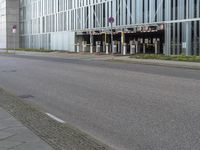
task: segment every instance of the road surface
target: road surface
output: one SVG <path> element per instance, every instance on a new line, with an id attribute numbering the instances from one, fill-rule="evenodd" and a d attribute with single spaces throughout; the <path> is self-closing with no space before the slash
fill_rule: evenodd
<path id="1" fill-rule="evenodd" d="M 200 146 L 200 71 L 194 70 L 156 66 L 101 61 L 92 59 L 71 58 L 66 56 L 66 59 L 53 57 L 0 55 L 0 86 L 22 98 L 34 104 L 39 105 L 42 109 L 48 113 L 58 117 L 68 123 L 75 126 L 107 144 L 111 145 L 117 149 L 123 150 L 197 150 Z"/>

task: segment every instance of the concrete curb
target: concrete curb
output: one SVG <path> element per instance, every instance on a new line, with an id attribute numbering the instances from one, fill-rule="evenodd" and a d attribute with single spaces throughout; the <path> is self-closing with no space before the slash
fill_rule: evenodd
<path id="1" fill-rule="evenodd" d="M 185 62 L 178 62 L 178 64 L 174 61 L 168 61 L 152 62 L 153 60 L 150 61 L 142 59 L 136 59 L 138 60 L 130 58 L 129 58 L 125 60 L 126 59 L 122 59 L 114 58 L 112 59 L 106 59 L 105 61 L 117 62 L 130 63 L 136 64 L 149 65 L 159 66 L 168 67 L 181 68 L 195 70 L 200 70 L 200 62 L 199 64 L 195 66 L 196 65 L 191 65 L 189 61 L 188 63 L 187 61 L 188 65 L 184 64 L 180 64 L 183 63 L 187 63 Z"/>

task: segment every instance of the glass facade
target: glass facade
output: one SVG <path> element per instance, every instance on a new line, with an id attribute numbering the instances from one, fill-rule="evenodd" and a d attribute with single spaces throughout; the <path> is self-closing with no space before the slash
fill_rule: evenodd
<path id="1" fill-rule="evenodd" d="M 20 25 L 21 33 L 20 40 L 21 47 L 27 47 L 67 50 L 73 50 L 75 42 L 76 32 L 80 32 L 99 31 L 103 32 L 108 30 L 110 26 L 108 22 L 108 17 L 112 16 L 116 19 L 113 25 L 115 29 L 120 30 L 135 28 L 145 28 L 146 26 L 157 25 L 164 25 L 164 54 L 180 54 L 182 53 L 188 55 L 200 55 L 200 29 L 199 31 L 200 24 L 200 13 L 199 9 L 200 5 L 200 0 L 20 0 Z"/>

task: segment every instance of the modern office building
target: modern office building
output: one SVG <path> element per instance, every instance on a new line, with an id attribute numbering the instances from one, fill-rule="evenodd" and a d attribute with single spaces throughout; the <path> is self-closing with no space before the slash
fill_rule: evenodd
<path id="1" fill-rule="evenodd" d="M 29 48 L 38 48 L 74 51 L 106 52 L 121 53 L 163 53 L 167 55 L 177 54 L 194 55 L 200 55 L 200 9 L 200 0 L 20 0 L 20 47 Z M 109 17 L 113 17 L 114 19 L 111 31 L 111 23 L 107 22 Z M 112 39 L 113 36 L 113 47 L 110 46 Z M 19 1 L 17 0 L 6 0 L 6 2 L 11 1 Z"/>

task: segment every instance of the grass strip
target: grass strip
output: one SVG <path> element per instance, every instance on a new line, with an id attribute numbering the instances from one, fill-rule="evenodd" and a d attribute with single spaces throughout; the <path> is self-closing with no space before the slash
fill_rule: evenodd
<path id="1" fill-rule="evenodd" d="M 160 54 L 138 54 L 130 56 L 130 58 L 141 59 L 149 59 L 164 60 L 175 61 L 190 62 L 200 62 L 200 56 L 192 56 L 178 55 L 174 55 L 168 56 Z"/>

